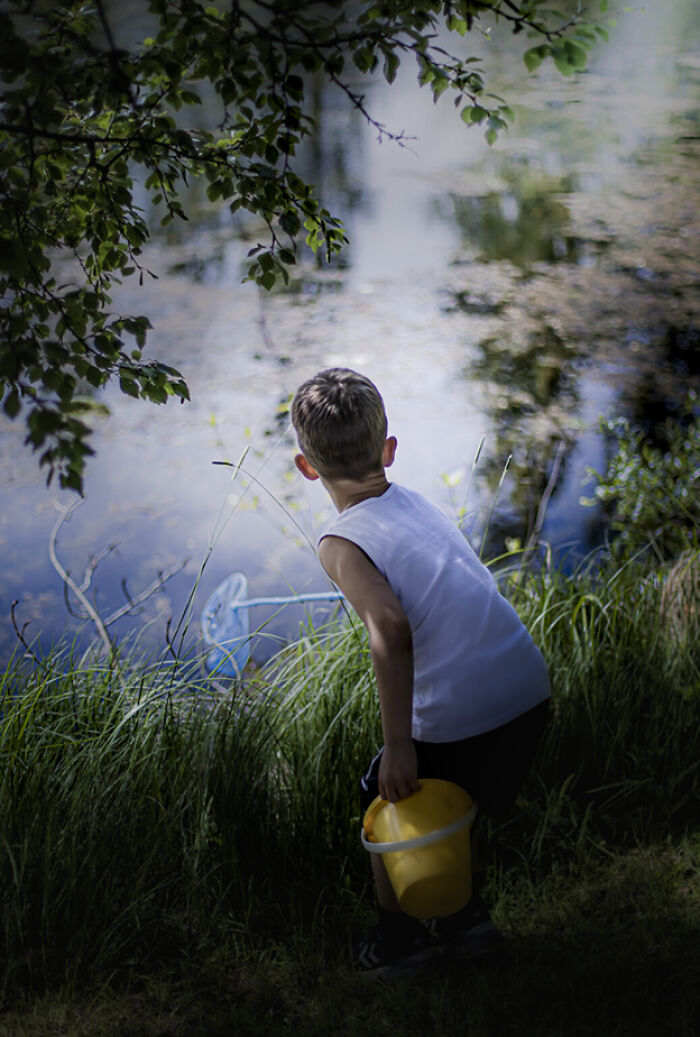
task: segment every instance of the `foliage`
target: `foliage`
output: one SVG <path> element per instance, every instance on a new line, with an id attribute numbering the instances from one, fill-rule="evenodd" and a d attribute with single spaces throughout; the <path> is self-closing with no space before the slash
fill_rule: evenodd
<path id="1" fill-rule="evenodd" d="M 251 212 L 267 226 L 268 238 L 251 249 L 249 277 L 268 290 L 294 265 L 299 235 L 330 258 L 346 241 L 341 222 L 294 169 L 297 147 L 314 128 L 306 99 L 309 76 L 320 75 L 332 82 L 375 128 L 380 138 L 402 139 L 372 118 L 356 79 L 379 72 L 391 83 L 402 60 L 412 58 L 435 100 L 449 89 L 466 125 L 482 125 L 490 144 L 514 115 L 505 101 L 487 91 L 478 59 L 451 56 L 437 41 L 442 27 L 460 35 L 501 22 L 537 41 L 523 56 L 529 70 L 548 57 L 565 76 L 585 67 L 587 51 L 606 29 L 585 17 L 577 4 L 569 17 L 548 9 L 541 0 L 378 0 L 295 3 L 291 0 L 248 0 L 210 7 L 197 0 L 149 0 L 152 35 L 130 47 L 116 41 L 104 0 L 6 0 L 0 7 L 0 78 L 4 84 L 0 122 L 0 286 L 5 301 L 1 309 L 0 398 L 10 419 L 24 412 L 29 442 L 51 479 L 56 471 L 61 485 L 81 493 L 94 393 L 114 377 L 125 394 L 163 404 L 169 397 L 188 399 L 186 382 L 172 366 L 142 358 L 149 322 L 145 316 L 124 316 L 111 311 L 110 289 L 127 276 L 152 276 L 140 258 L 150 230 L 134 195 L 135 182 L 143 183 L 151 202 L 164 208 L 163 224 L 187 217 L 177 192 L 191 177 L 206 177 L 210 201 Z M 192 111 L 207 93 L 220 105 L 219 125 L 193 127 Z"/>
<path id="2" fill-rule="evenodd" d="M 690 414 L 687 421 L 679 422 L 669 418 L 659 431 L 663 446 L 655 445 L 644 432 L 623 419 L 601 421 L 601 430 L 615 441 L 616 448 L 604 475 L 588 468 L 588 474 L 597 478 L 595 497 L 582 499 L 584 504 L 603 502 L 610 511 L 610 525 L 617 535 L 617 546 L 624 551 L 635 550 L 652 543 L 660 558 L 674 558 L 687 549 L 697 548 L 700 525 L 700 415 L 692 413 L 693 399 L 689 403 Z"/>

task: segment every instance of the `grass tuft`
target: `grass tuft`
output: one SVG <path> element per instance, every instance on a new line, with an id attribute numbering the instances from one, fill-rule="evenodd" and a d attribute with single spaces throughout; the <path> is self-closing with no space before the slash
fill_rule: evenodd
<path id="1" fill-rule="evenodd" d="M 156 1033 L 167 999 L 184 998 L 181 1015 L 196 1032 L 230 1032 L 232 1004 L 239 1009 L 237 1032 L 327 1032 L 332 1010 L 343 1004 L 342 1033 L 351 1034 L 371 1010 L 376 1033 L 400 1032 L 411 1024 L 409 1009 L 361 993 L 346 964 L 353 931 L 369 918 L 368 865 L 359 842 L 357 779 L 380 742 L 378 710 L 366 638 L 357 622 L 308 629 L 250 681 L 216 689 L 192 661 L 166 665 L 123 656 L 117 665 L 83 664 L 58 650 L 34 667 L 15 659 L 0 676 L 0 926 L 4 998 L 44 994 L 53 1012 L 52 990 L 73 998 L 81 992 L 119 988 L 135 1017 L 120 1032 Z M 643 1033 L 670 989 L 658 969 L 680 970 L 697 936 L 700 792 L 700 642 L 697 610 L 678 583 L 697 576 L 696 562 L 663 570 L 642 555 L 621 564 L 605 556 L 568 578 L 551 569 L 506 571 L 499 578 L 547 657 L 553 684 L 553 719 L 513 819 L 486 828 L 487 888 L 513 949 L 495 974 L 470 972 L 467 995 L 449 973 L 416 996 L 416 1022 L 432 1033 L 463 1032 L 459 1018 L 471 1020 L 469 1033 L 562 1032 L 564 1008 L 584 1012 L 580 1033 Z M 629 1009 L 627 1030 L 614 1021 L 624 983 L 632 985 L 654 1010 Z M 217 1007 L 202 1030 L 192 992 L 198 984 Z M 684 999 L 668 1032 L 687 1033 L 690 987 L 681 979 Z M 151 1031 L 134 1007 L 146 989 L 155 990 Z M 526 1014 L 541 997 L 540 1029 L 528 1030 Z"/>

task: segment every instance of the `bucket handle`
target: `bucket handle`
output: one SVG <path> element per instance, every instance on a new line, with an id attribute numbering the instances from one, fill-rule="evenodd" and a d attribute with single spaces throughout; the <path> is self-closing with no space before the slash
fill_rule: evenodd
<path id="1" fill-rule="evenodd" d="M 424 847 L 432 844 L 450 836 L 473 823 L 477 812 L 477 806 L 475 803 L 466 814 L 444 827 L 433 831 L 424 835 L 401 841 L 382 843 L 372 842 L 365 838 L 364 829 L 361 830 L 361 842 L 365 849 L 372 853 L 381 854 L 385 853 L 407 851 Z"/>

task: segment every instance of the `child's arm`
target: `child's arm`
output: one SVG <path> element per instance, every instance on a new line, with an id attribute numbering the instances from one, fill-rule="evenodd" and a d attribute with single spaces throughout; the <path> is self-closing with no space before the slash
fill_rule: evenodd
<path id="1" fill-rule="evenodd" d="M 345 595 L 368 629 L 372 661 L 378 686 L 383 733 L 385 746 L 379 770 L 379 793 L 385 799 L 394 802 L 419 790 L 415 750 L 411 737 L 413 678 L 412 634 L 405 612 L 386 580 L 360 548 L 342 537 L 328 536 L 323 539 L 319 548 L 319 556 L 324 569 Z"/>

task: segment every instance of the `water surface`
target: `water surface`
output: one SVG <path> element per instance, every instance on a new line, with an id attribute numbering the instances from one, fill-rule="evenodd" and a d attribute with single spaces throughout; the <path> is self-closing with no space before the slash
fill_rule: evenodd
<path id="1" fill-rule="evenodd" d="M 547 68 L 528 78 L 510 37 L 471 41 L 491 72 L 491 87 L 514 103 L 517 123 L 492 149 L 476 129 L 467 131 L 447 99 L 435 106 L 406 67 L 392 88 L 377 81 L 367 95 L 376 119 L 412 139 L 404 148 L 384 142 L 330 88 L 318 87 L 319 135 L 304 157 L 307 170 L 346 219 L 350 244 L 340 260 L 327 268 L 305 253 L 289 289 L 266 294 L 242 281 L 245 253 L 261 232 L 255 225 L 208 206 L 198 184 L 189 199 L 190 223 L 153 236 L 146 261 L 159 280 L 125 285 L 113 298 L 120 312 L 147 313 L 153 324 L 148 353 L 180 368 L 190 384 L 192 403 L 157 407 L 123 396 L 112 387 L 103 396 L 112 414 L 97 425 L 84 502 L 58 534 L 57 555 L 79 583 L 92 556 L 113 546 L 94 572 L 87 592 L 105 617 L 171 567 L 184 566 L 135 616 L 121 619 L 111 631 L 141 630 L 144 646 L 162 648 L 168 616 L 175 626 L 206 557 L 194 604 L 194 617 L 216 584 L 231 571 L 244 570 L 254 596 L 325 587 L 312 544 L 330 508 L 321 488 L 296 475 L 286 406 L 297 384 L 321 367 L 338 364 L 358 368 L 374 379 L 383 393 L 399 450 L 392 477 L 423 492 L 458 518 L 478 547 L 491 511 L 489 552 L 532 535 L 541 496 L 557 474 L 540 537 L 564 552 L 584 553 L 601 540 L 604 515 L 579 507 L 587 464 L 602 470 L 609 445 L 597 432 L 598 417 L 620 412 L 647 423 L 679 409 L 688 386 L 697 381 L 699 332 L 698 7 L 687 0 L 625 15 L 586 73 L 566 80 Z M 94 628 L 67 612 L 62 581 L 48 559 L 48 541 L 60 507 L 71 499 L 49 487 L 22 445 L 23 429 L 0 417 L 0 657 L 6 658 L 16 641 L 9 618 L 11 601 L 28 638 L 41 632 L 42 647 L 61 637 L 94 637 Z M 297 627 L 299 611 L 274 618 L 265 634 L 286 635 Z M 237 461 L 247 451 L 241 471 L 214 465 L 217 460 Z"/>

